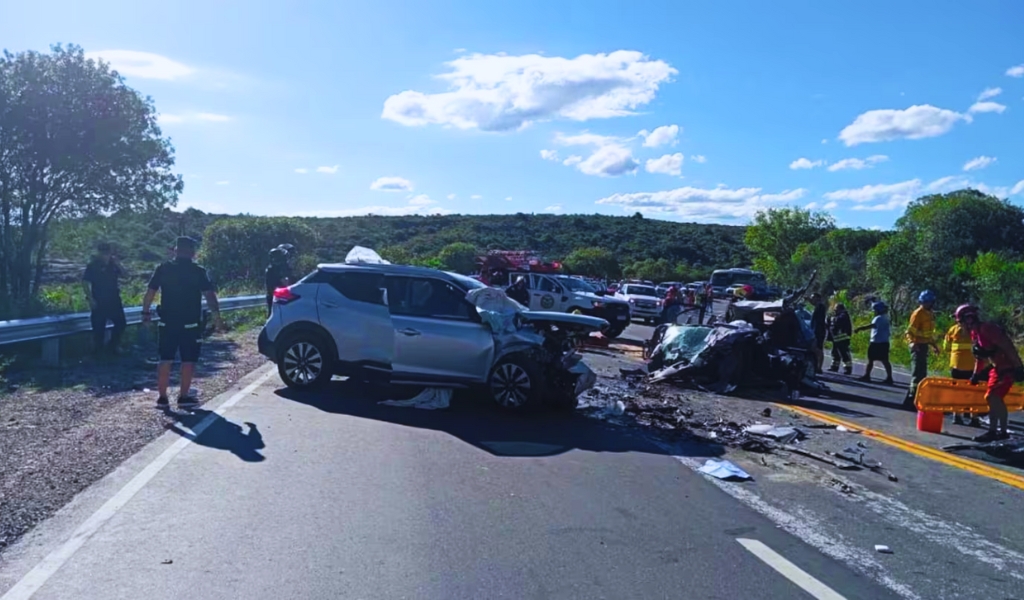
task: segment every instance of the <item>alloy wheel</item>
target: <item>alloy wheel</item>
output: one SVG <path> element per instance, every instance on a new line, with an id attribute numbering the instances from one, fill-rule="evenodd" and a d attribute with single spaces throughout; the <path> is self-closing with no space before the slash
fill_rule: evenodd
<path id="1" fill-rule="evenodd" d="M 309 385 L 318 379 L 323 369 L 323 357 L 320 351 L 314 344 L 307 342 L 297 342 L 288 349 L 284 356 L 284 370 L 288 378 L 293 382 L 299 385 Z"/>
<path id="2" fill-rule="evenodd" d="M 523 367 L 513 363 L 504 363 L 497 368 L 491 379 L 491 388 L 493 396 L 500 405 L 510 408 L 521 407 L 527 402 L 531 391 L 531 383 L 529 375 Z"/>

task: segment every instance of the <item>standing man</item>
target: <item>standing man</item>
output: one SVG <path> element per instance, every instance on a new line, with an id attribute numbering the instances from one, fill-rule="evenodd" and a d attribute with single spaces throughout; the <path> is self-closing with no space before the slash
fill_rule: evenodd
<path id="1" fill-rule="evenodd" d="M 987 442 L 1008 439 L 1008 412 L 1004 399 L 1015 382 L 1024 381 L 1024 366 L 1013 342 L 1001 327 L 991 322 L 981 322 L 978 308 L 968 305 L 962 305 L 955 311 L 956 320 L 969 330 L 973 344 L 973 353 L 976 358 L 975 365 L 970 381 L 971 385 L 978 385 L 983 379 L 987 379 L 987 389 L 985 398 L 989 405 L 989 431 L 974 438 L 974 441 Z"/>
<path id="2" fill-rule="evenodd" d="M 852 322 L 844 304 L 838 303 L 835 307 L 835 313 L 831 325 L 832 347 L 832 362 L 829 371 L 838 372 L 841 359 L 843 365 L 843 374 L 852 375 L 852 358 L 850 348 L 852 332 Z"/>
<path id="3" fill-rule="evenodd" d="M 97 352 L 113 354 L 117 353 L 121 337 L 126 327 L 126 321 L 119 288 L 119 279 L 125 274 L 118 258 L 112 251 L 111 245 L 105 241 L 97 245 L 97 255 L 86 267 L 83 277 L 83 286 L 91 311 L 91 323 L 94 339 L 94 347 Z M 107 321 L 113 323 L 109 345 L 104 344 Z"/>
<path id="4" fill-rule="evenodd" d="M 158 266 L 150 281 L 143 302 L 143 322 L 149 322 L 152 316 L 150 307 L 158 291 L 161 296 L 161 303 L 157 309 L 160 320 L 159 327 L 158 408 L 167 408 L 169 404 L 167 395 L 171 367 L 176 355 L 180 355 L 182 365 L 179 393 L 177 403 L 180 408 L 195 407 L 199 400 L 189 393 L 196 363 L 200 355 L 201 341 L 202 299 L 204 294 L 216 328 L 223 328 L 220 317 L 218 299 L 205 269 L 194 263 L 197 242 L 189 237 L 178 237 L 175 248 L 175 259 Z"/>
<path id="5" fill-rule="evenodd" d="M 828 331 L 826 316 L 827 311 L 826 306 L 821 294 L 817 293 L 813 293 L 809 298 L 814 308 L 812 314 L 811 323 L 815 338 L 815 344 L 814 348 L 816 359 L 815 372 L 820 375 L 823 371 L 824 351 L 824 346 Z"/>
<path id="6" fill-rule="evenodd" d="M 975 364 L 975 360 L 972 350 L 972 342 L 970 331 L 958 321 L 954 312 L 954 323 L 947 331 L 944 338 L 943 349 L 950 354 L 950 378 L 958 380 L 969 380 L 973 374 Z M 954 414 L 954 424 L 964 425 L 964 419 L 969 418 L 971 426 L 980 426 L 979 416 L 968 413 Z"/>
<path id="7" fill-rule="evenodd" d="M 935 293 L 930 290 L 920 292 L 919 299 L 919 306 L 911 315 L 905 335 L 910 346 L 912 358 L 912 380 L 903 404 L 903 408 L 914 410 L 917 387 L 928 374 L 928 364 L 929 348 L 933 348 L 936 354 L 940 353 L 936 338 L 936 322 L 933 309 L 936 298 Z"/>
<path id="8" fill-rule="evenodd" d="M 865 373 L 859 380 L 870 383 L 875 361 L 881 362 L 886 372 L 886 378 L 883 383 L 887 385 L 893 385 L 892 370 L 889 358 L 890 354 L 890 342 L 891 328 L 887 313 L 889 308 L 882 302 L 878 301 L 871 304 L 875 315 L 869 324 L 856 328 L 856 332 L 871 330 L 869 345 L 867 354 L 868 362 Z"/>
<path id="9" fill-rule="evenodd" d="M 274 291 L 281 287 L 285 287 L 290 284 L 290 270 L 287 263 L 288 254 L 286 250 L 279 246 L 269 251 L 270 263 L 266 269 L 265 274 L 266 301 L 269 316 L 272 308 L 273 296 Z"/>
<path id="10" fill-rule="evenodd" d="M 516 279 L 515 283 L 506 290 L 506 295 L 513 300 L 519 303 L 525 307 L 529 307 L 530 301 L 530 295 L 526 280 L 524 276 L 520 275 Z"/>

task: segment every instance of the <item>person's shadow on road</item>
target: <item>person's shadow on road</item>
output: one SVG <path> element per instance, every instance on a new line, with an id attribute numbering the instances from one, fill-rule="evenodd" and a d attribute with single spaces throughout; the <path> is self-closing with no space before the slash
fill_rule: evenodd
<path id="1" fill-rule="evenodd" d="M 245 462 L 260 462 L 266 459 L 259 451 L 265 448 L 263 438 L 256 425 L 250 422 L 244 422 L 249 432 L 243 432 L 243 427 L 214 412 L 202 409 L 193 409 L 187 412 L 172 412 L 168 410 L 167 414 L 176 418 L 177 422 L 169 426 L 169 430 L 190 440 L 196 444 L 216 449 L 230 451 Z"/>

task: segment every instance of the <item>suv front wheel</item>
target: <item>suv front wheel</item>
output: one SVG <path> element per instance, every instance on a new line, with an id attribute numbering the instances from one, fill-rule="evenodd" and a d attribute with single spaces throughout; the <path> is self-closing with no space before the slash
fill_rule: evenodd
<path id="1" fill-rule="evenodd" d="M 280 357 L 277 362 L 279 375 L 288 387 L 298 389 L 313 389 L 323 387 L 331 380 L 333 373 L 329 348 L 323 337 L 310 332 L 301 332 L 289 337 L 284 345 Z"/>
<path id="2" fill-rule="evenodd" d="M 493 400 L 502 408 L 515 411 L 525 411 L 539 406 L 543 401 L 546 384 L 542 370 L 538 362 L 525 353 L 517 352 L 504 357 L 494 366 L 488 379 L 488 389 Z"/>

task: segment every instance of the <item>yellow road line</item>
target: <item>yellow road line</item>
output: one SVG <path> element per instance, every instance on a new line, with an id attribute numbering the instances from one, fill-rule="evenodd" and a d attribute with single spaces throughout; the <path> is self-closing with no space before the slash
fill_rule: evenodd
<path id="1" fill-rule="evenodd" d="M 791 405 L 781 404 L 775 404 L 780 407 L 830 424 L 840 425 L 859 431 L 864 435 L 907 452 L 973 473 L 980 476 L 995 480 L 1013 487 L 1024 490 L 1024 477 L 998 468 L 993 467 L 980 461 L 964 458 L 927 446 L 906 440 L 878 431 L 866 428 L 861 425 L 812 410 Z"/>

